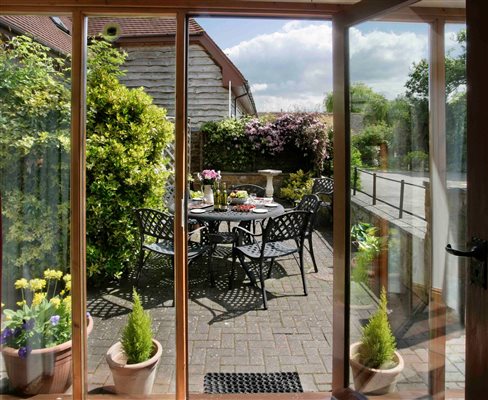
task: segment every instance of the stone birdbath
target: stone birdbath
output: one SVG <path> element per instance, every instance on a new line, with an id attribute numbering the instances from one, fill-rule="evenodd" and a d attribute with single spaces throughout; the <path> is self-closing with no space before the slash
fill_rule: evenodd
<path id="1" fill-rule="evenodd" d="M 274 190 L 273 183 L 273 177 L 282 173 L 282 171 L 280 170 L 269 169 L 266 169 L 262 170 L 258 170 L 258 173 L 262 175 L 266 176 L 267 180 L 266 189 L 266 197 L 273 197 Z"/>

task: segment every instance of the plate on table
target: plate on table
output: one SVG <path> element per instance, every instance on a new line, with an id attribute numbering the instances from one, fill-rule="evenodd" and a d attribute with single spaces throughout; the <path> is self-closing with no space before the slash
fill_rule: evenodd
<path id="1" fill-rule="evenodd" d="M 190 200 L 194 201 L 201 201 L 204 199 L 201 197 L 195 197 Z"/>
<path id="2" fill-rule="evenodd" d="M 260 209 L 256 208 L 252 210 L 252 212 L 257 213 L 266 213 L 269 211 L 265 209 Z"/>
<path id="3" fill-rule="evenodd" d="M 274 203 L 267 203 L 263 205 L 266 207 L 273 208 L 280 206 L 278 205 L 280 204 Z"/>
<path id="4" fill-rule="evenodd" d="M 204 213 L 207 211 L 206 209 L 198 208 L 194 209 L 193 210 L 192 208 L 191 213 L 195 214 L 199 214 Z"/>

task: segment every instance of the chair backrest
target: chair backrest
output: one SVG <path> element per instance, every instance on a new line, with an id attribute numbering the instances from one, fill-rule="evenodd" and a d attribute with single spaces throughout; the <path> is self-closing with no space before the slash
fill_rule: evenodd
<path id="1" fill-rule="evenodd" d="M 334 190 L 334 183 L 332 178 L 315 178 L 314 181 L 312 189 L 312 194 L 323 194 L 331 196 L 333 194 Z"/>
<path id="2" fill-rule="evenodd" d="M 294 210 L 300 210 L 307 211 L 311 212 L 311 216 L 309 220 L 309 228 L 313 228 L 315 224 L 316 219 L 318 210 L 322 202 L 318 196 L 314 194 L 309 195 L 304 195 Z"/>
<path id="3" fill-rule="evenodd" d="M 257 185 L 251 184 L 238 184 L 240 185 L 235 185 L 231 186 L 230 190 L 245 190 L 249 193 L 247 194 L 255 193 L 257 197 L 265 197 L 265 188 L 262 187 Z"/>
<path id="4" fill-rule="evenodd" d="M 152 209 L 143 208 L 139 209 L 134 209 L 134 211 L 138 225 L 142 241 L 144 241 L 144 236 L 150 236 L 158 239 L 173 240 L 174 221 L 172 215 L 167 213 Z"/>
<path id="5" fill-rule="evenodd" d="M 263 243 L 282 241 L 299 238 L 305 234 L 305 230 L 309 222 L 311 212 L 302 210 L 298 211 L 294 210 L 273 218 L 270 218 L 264 229 L 263 236 Z"/>

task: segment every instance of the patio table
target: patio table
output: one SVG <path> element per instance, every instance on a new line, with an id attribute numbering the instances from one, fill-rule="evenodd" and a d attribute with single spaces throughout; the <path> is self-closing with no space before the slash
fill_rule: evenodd
<path id="1" fill-rule="evenodd" d="M 190 208 L 188 215 L 193 219 L 201 220 L 207 223 L 211 233 L 217 233 L 221 221 L 234 222 L 241 224 L 248 222 L 265 219 L 271 217 L 275 217 L 284 213 L 284 208 L 281 204 L 275 203 L 270 203 L 276 205 L 270 208 L 269 204 L 257 204 L 255 210 L 259 210 L 257 212 L 253 211 L 245 212 L 236 211 L 232 210 L 232 206 L 230 206 L 228 211 L 213 211 L 213 205 Z M 203 212 L 199 211 L 195 212 L 195 210 L 206 210 Z"/>

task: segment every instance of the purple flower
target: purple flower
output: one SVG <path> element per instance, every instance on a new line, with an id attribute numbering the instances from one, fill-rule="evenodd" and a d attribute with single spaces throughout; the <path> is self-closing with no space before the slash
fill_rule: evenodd
<path id="1" fill-rule="evenodd" d="M 59 323 L 60 317 L 59 315 L 54 315 L 50 318 L 50 322 L 52 326 L 56 326 Z"/>
<path id="2" fill-rule="evenodd" d="M 32 351 L 32 347 L 27 345 L 27 346 L 19 348 L 18 352 L 18 356 L 22 359 L 28 358 L 27 357 Z"/>
<path id="3" fill-rule="evenodd" d="M 32 318 L 28 320 L 23 320 L 22 329 L 26 330 L 24 331 L 29 331 L 33 329 L 35 325 L 35 320 Z"/>
<path id="4" fill-rule="evenodd" d="M 23 330 L 19 327 L 16 327 L 13 333 L 14 338 L 16 338 L 21 335 L 22 331 Z"/>
<path id="5" fill-rule="evenodd" d="M 12 336 L 13 335 L 13 331 L 12 329 L 7 327 L 7 328 L 4 329 L 1 334 L 0 339 L 1 344 L 5 344 L 7 342 L 8 338 Z"/>

